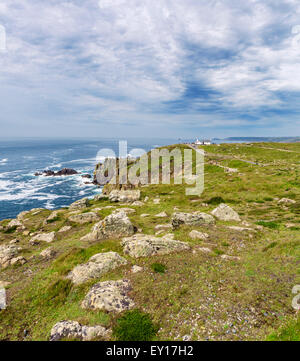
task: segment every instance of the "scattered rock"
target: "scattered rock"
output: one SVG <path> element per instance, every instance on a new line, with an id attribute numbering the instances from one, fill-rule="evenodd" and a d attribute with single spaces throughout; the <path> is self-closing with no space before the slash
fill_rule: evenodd
<path id="1" fill-rule="evenodd" d="M 18 265 L 25 265 L 23 264 L 27 263 L 27 261 L 24 257 L 20 256 L 18 257 L 16 257 L 10 260 L 10 264 L 11 266 Z"/>
<path id="2" fill-rule="evenodd" d="M 115 190 L 109 193 L 109 200 L 112 202 L 116 202 L 131 203 L 139 200 L 141 195 L 139 190 L 129 190 L 121 191 Z"/>
<path id="3" fill-rule="evenodd" d="M 150 214 L 141 214 L 141 218 L 145 218 L 150 216 Z"/>
<path id="4" fill-rule="evenodd" d="M 23 220 L 24 222 L 25 216 L 26 216 L 31 212 L 29 211 L 24 211 L 20 213 L 19 213 L 17 217 L 18 220 L 22 222 Z"/>
<path id="5" fill-rule="evenodd" d="M 30 231 L 29 230 L 25 230 L 23 233 L 24 236 L 28 236 L 30 233 Z"/>
<path id="6" fill-rule="evenodd" d="M 214 219 L 211 215 L 201 212 L 188 213 L 184 213 L 178 212 L 179 213 L 174 213 L 172 217 L 172 224 L 173 228 L 177 229 L 180 225 L 184 224 L 186 225 L 193 226 L 210 225 L 215 224 L 215 220 Z"/>
<path id="7" fill-rule="evenodd" d="M 67 232 L 73 228 L 70 226 L 65 226 L 61 228 L 58 232 L 58 233 L 62 233 Z"/>
<path id="8" fill-rule="evenodd" d="M 95 196 L 94 199 L 96 201 L 105 200 L 103 199 L 108 199 L 108 196 L 103 194 L 99 194 Z"/>
<path id="9" fill-rule="evenodd" d="M 128 293 L 132 290 L 129 280 L 120 280 L 118 281 L 111 281 L 101 282 L 94 285 L 88 293 L 82 303 L 82 307 L 85 309 L 100 310 L 105 310 L 109 312 L 113 311 L 119 313 L 132 308 L 135 306 L 133 300 L 128 297 Z"/>
<path id="10" fill-rule="evenodd" d="M 183 337 L 183 341 L 186 342 L 187 342 L 191 341 L 192 337 L 190 335 L 186 335 Z"/>
<path id="11" fill-rule="evenodd" d="M 0 265 L 4 268 L 9 267 L 7 266 L 11 265 L 12 260 L 15 259 L 19 252 L 20 251 L 23 249 L 14 245 L 2 245 L 4 246 L 0 246 Z"/>
<path id="12" fill-rule="evenodd" d="M 294 204 L 297 202 L 294 200 L 286 198 L 283 198 L 279 200 L 278 203 L 279 204 Z"/>
<path id="13" fill-rule="evenodd" d="M 144 203 L 140 201 L 136 201 L 134 202 L 130 205 L 140 207 L 144 205 Z"/>
<path id="14" fill-rule="evenodd" d="M 208 254 L 212 253 L 212 250 L 206 247 L 200 247 L 195 249 L 197 250 L 197 251 Z"/>
<path id="15" fill-rule="evenodd" d="M 242 232 L 246 232 L 244 231 L 251 232 L 255 232 L 255 230 L 251 228 L 245 227 L 232 226 L 228 226 L 227 228 L 235 231 Z"/>
<path id="16" fill-rule="evenodd" d="M 0 288 L 0 310 L 2 310 L 6 309 L 6 292 L 5 288 Z"/>
<path id="17" fill-rule="evenodd" d="M 166 212 L 162 212 L 156 215 L 155 216 L 155 217 L 160 218 L 164 218 L 168 217 L 167 213 Z"/>
<path id="18" fill-rule="evenodd" d="M 85 282 L 91 279 L 100 278 L 104 274 L 119 267 L 127 264 L 127 260 L 122 257 L 116 252 L 110 252 L 104 253 L 97 254 L 93 256 L 89 259 L 88 263 L 79 265 L 74 268 L 69 274 L 67 278 L 71 279 L 74 284 L 80 284 Z"/>
<path id="19" fill-rule="evenodd" d="M 171 239 L 169 235 L 161 238 L 149 235 L 138 234 L 131 237 L 124 238 L 122 242 L 122 246 L 124 247 L 124 253 L 129 255 L 134 258 L 154 256 L 155 255 L 164 255 L 169 253 L 182 251 L 190 249 L 190 246 L 186 243 Z"/>
<path id="20" fill-rule="evenodd" d="M 223 255 L 220 257 L 224 260 L 235 261 L 240 261 L 240 257 L 231 256 L 227 255 Z"/>
<path id="21" fill-rule="evenodd" d="M 218 219 L 224 221 L 241 221 L 241 220 L 237 212 L 235 212 L 232 208 L 225 204 L 221 204 L 210 213 Z"/>
<path id="22" fill-rule="evenodd" d="M 71 204 L 69 207 L 70 210 L 83 209 L 89 207 L 90 203 L 88 198 L 84 198 L 82 199 L 81 199 Z"/>
<path id="23" fill-rule="evenodd" d="M 86 213 L 82 213 L 75 215 L 70 216 L 68 219 L 70 221 L 76 223 L 83 224 L 95 222 L 99 221 L 100 218 L 96 213 L 92 212 L 88 212 Z"/>
<path id="24" fill-rule="evenodd" d="M 144 202 L 148 202 L 149 201 L 149 197 L 147 195 L 144 199 Z"/>
<path id="25" fill-rule="evenodd" d="M 153 203 L 156 204 L 160 204 L 160 200 L 161 199 L 157 198 L 153 200 Z"/>
<path id="26" fill-rule="evenodd" d="M 101 326 L 93 326 L 91 327 L 87 326 L 83 326 L 75 321 L 63 321 L 58 323 L 52 328 L 50 336 L 50 341 L 59 341 L 62 339 L 77 339 L 83 341 L 90 341 L 96 338 L 106 338 L 111 335 L 111 331 Z"/>
<path id="27" fill-rule="evenodd" d="M 56 251 L 51 247 L 50 247 L 46 249 L 41 252 L 40 255 L 42 257 L 45 259 L 50 259 L 56 256 Z"/>
<path id="28" fill-rule="evenodd" d="M 57 211 L 53 211 L 45 221 L 44 224 L 50 223 L 54 221 L 58 218 L 59 212 Z"/>
<path id="29" fill-rule="evenodd" d="M 13 239 L 15 240 L 12 240 L 8 243 L 11 244 L 18 244 L 20 241 L 17 239 Z"/>
<path id="30" fill-rule="evenodd" d="M 14 219 L 10 221 L 6 228 L 8 230 L 14 228 L 22 229 L 24 230 L 25 228 L 23 224 L 22 224 L 20 220 L 16 219 Z"/>
<path id="31" fill-rule="evenodd" d="M 10 282 L 4 281 L 0 281 L 0 288 L 5 288 L 9 286 L 10 284 Z"/>
<path id="32" fill-rule="evenodd" d="M 82 238 L 83 241 L 97 241 L 110 238 L 120 238 L 126 236 L 130 236 L 135 233 L 135 229 L 125 212 L 119 211 L 121 212 L 115 212 L 110 215 L 103 220 L 96 224 L 93 229 L 92 232 Z"/>
<path id="33" fill-rule="evenodd" d="M 205 240 L 209 239 L 209 235 L 206 233 L 200 232 L 196 230 L 194 230 L 189 233 L 189 237 L 194 240 L 200 240 L 207 241 Z"/>
<path id="34" fill-rule="evenodd" d="M 139 266 L 135 265 L 131 268 L 131 272 L 135 274 L 135 273 L 139 273 L 139 272 L 143 271 L 143 268 Z"/>
<path id="35" fill-rule="evenodd" d="M 83 178 L 90 179 L 93 177 L 89 174 L 85 174 L 80 176 Z"/>
<path id="36" fill-rule="evenodd" d="M 127 214 L 132 214 L 136 213 L 136 210 L 135 210 L 131 208 L 120 208 L 118 209 L 114 212 L 118 212 L 122 211 L 126 213 Z"/>
<path id="37" fill-rule="evenodd" d="M 35 173 L 35 176 L 41 176 L 41 175 L 49 177 L 50 176 L 65 176 L 78 174 L 78 172 L 76 170 L 67 168 L 63 168 L 63 169 L 57 172 L 50 170 L 44 170 L 43 172 L 39 173 L 40 172 Z"/>
<path id="38" fill-rule="evenodd" d="M 155 226 L 155 230 L 169 230 L 173 228 L 171 224 L 163 224 L 161 225 L 157 225 Z"/>
<path id="39" fill-rule="evenodd" d="M 29 242 L 30 244 L 34 245 L 39 243 L 40 242 L 45 242 L 50 243 L 54 241 L 55 237 L 55 231 L 48 233 L 41 233 L 34 236 Z"/>

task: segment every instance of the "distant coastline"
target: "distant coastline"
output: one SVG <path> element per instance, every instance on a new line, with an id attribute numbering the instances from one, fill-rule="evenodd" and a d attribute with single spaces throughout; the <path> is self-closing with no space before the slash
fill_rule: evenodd
<path id="1" fill-rule="evenodd" d="M 221 141 L 230 142 L 234 142 L 234 141 L 238 142 L 242 141 L 243 142 L 278 142 L 289 143 L 300 142 L 300 136 L 298 137 L 237 137 L 217 138 L 213 138 L 212 141 L 216 141 L 220 142 Z"/>

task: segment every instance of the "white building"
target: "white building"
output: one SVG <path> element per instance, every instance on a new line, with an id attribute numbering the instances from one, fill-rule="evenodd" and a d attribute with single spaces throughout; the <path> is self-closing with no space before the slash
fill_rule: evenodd
<path id="1" fill-rule="evenodd" d="M 197 138 L 194 144 L 197 145 L 210 145 L 212 144 L 211 140 L 201 140 L 201 141 Z"/>

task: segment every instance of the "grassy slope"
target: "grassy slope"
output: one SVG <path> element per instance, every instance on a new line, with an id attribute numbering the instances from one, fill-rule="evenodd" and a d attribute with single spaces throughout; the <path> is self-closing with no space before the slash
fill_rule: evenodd
<path id="1" fill-rule="evenodd" d="M 170 217 L 176 207 L 185 212 L 198 211 L 210 212 L 215 207 L 214 198 L 221 197 L 254 227 L 257 222 L 264 225 L 262 230 L 254 234 L 229 230 L 225 226 L 238 224 L 218 221 L 215 227 L 183 227 L 175 232 L 175 239 L 190 242 L 194 249 L 199 245 L 213 249 L 212 255 L 189 251 L 181 253 L 135 260 L 127 257 L 130 262 L 144 267 L 143 273 L 131 274 L 129 265 L 104 276 L 100 280 L 129 278 L 133 285 L 132 296 L 138 308 L 149 313 L 161 327 L 156 339 L 163 340 L 182 339 L 184 335 L 191 335 L 193 339 L 232 340 L 273 339 L 278 340 L 299 339 L 300 329 L 299 322 L 291 306 L 293 285 L 300 284 L 300 242 L 299 238 L 300 222 L 299 172 L 300 144 L 282 144 L 262 143 L 250 146 L 234 144 L 202 147 L 207 151 L 205 171 L 205 190 L 201 197 L 186 197 L 184 185 L 155 185 L 141 188 L 143 197 L 147 196 L 151 199 L 142 207 L 134 207 L 137 213 L 130 216 L 133 223 L 145 233 L 154 234 L 155 224 L 169 223 L 170 219 L 155 219 L 155 214 L 166 211 Z M 8 291 L 9 307 L 0 313 L 0 339 L 13 340 L 23 339 L 23 330 L 28 330 L 29 334 L 26 339 L 41 340 L 47 339 L 52 326 L 61 320 L 70 319 L 89 325 L 99 324 L 109 326 L 115 323 L 117 316 L 107 313 L 82 310 L 80 304 L 91 285 L 99 281 L 95 280 L 80 286 L 72 286 L 64 277 L 75 265 L 85 262 L 95 253 L 113 250 L 122 254 L 121 240 L 110 240 L 96 244 L 81 244 L 80 237 L 88 232 L 93 225 L 80 226 L 75 224 L 70 232 L 59 236 L 52 246 L 57 250 L 58 255 L 54 261 L 41 260 L 39 253 L 50 245 L 29 246 L 30 237 L 15 232 L 11 234 L 0 233 L 0 245 L 18 237 L 23 248 L 22 254 L 30 261 L 23 266 L 0 270 L 0 280 L 11 281 Z M 51 212 L 46 210 L 36 215 L 29 214 L 24 224 L 32 231 L 41 230 L 46 231 L 59 230 L 62 226 L 71 224 L 67 219 L 69 210 L 63 209 L 57 221 L 45 226 L 43 222 Z M 192 229 L 204 231 L 210 235 L 209 242 L 193 241 L 187 236 Z M 239 169 L 239 173 L 229 174 L 219 167 L 209 164 L 209 160 L 214 160 L 222 165 Z M 154 262 L 163 264 L 167 271 L 161 274 L 153 272 L 151 266 Z M 277 200 L 284 197 L 296 200 L 296 205 L 281 206 Z M 242 259 L 238 262 L 221 260 L 220 254 L 236 255 Z M 108 201 L 94 201 L 90 209 L 110 205 Z M 112 212 L 111 208 L 97 212 L 103 218 Z M 153 199 L 159 196 L 162 202 L 158 205 L 153 204 Z M 247 160 L 259 163 L 259 166 L 242 161 Z M 294 223 L 293 228 L 287 228 L 286 223 Z M 146 218 L 139 217 L 144 213 L 151 214 Z M 294 152 L 284 152 L 277 149 L 286 149 Z M 5 225 L 8 221 L 2 221 L 0 225 Z"/>

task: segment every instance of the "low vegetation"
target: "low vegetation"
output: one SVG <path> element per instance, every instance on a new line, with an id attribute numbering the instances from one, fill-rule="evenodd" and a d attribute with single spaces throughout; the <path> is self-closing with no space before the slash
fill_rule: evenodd
<path id="1" fill-rule="evenodd" d="M 167 229 L 156 237 L 172 232 L 175 240 L 190 244 L 190 250 L 149 257 L 133 258 L 123 252 L 122 239 L 115 238 L 92 242 L 84 242 L 80 239 L 92 230 L 94 223 L 79 224 L 70 222 L 70 209 L 64 208 L 50 222 L 46 221 L 52 212 L 48 210 L 30 212 L 23 217 L 22 222 L 25 228 L 21 230 L 17 227 L 7 228 L 9 220 L 0 221 L 0 246 L 14 244 L 22 249 L 19 254 L 28 261 L 24 264 L 17 264 L 0 268 L 0 282 L 6 282 L 8 308 L 0 311 L 0 340 L 48 340 L 52 327 L 61 320 L 71 320 L 87 326 L 99 325 L 113 330 L 110 340 L 300 340 L 300 318 L 291 304 L 295 296 L 292 292 L 293 287 L 300 284 L 300 241 L 299 237 L 300 221 L 300 143 L 290 144 L 261 143 L 257 144 L 235 144 L 203 146 L 206 152 L 205 165 L 205 190 L 201 196 L 185 196 L 186 185 L 151 185 L 140 187 L 142 205 L 124 205 L 112 203 L 107 199 L 91 200 L 89 206 L 78 212 L 95 212 L 102 220 L 118 208 L 132 208 L 135 212 L 127 215 L 140 234 L 154 235 L 158 232 L 156 226 L 169 225 L 174 212 L 204 212 L 208 214 L 222 203 L 226 203 L 240 215 L 242 222 L 217 220 L 215 225 L 192 226 L 183 225 L 175 230 Z M 100 282 L 128 279 L 133 287 L 129 294 L 135 305 L 133 310 L 118 313 L 101 310 L 88 310 L 81 307 L 82 301 L 93 285 Z M 79 285 L 74 284 L 66 277 L 73 268 L 87 262 L 93 255 L 105 252 L 117 252 L 129 263 Z M 41 242 L 30 244 L 34 233 L 56 233 L 52 243 Z M 193 239 L 188 235 L 194 230 L 207 234 L 206 239 Z M 56 256 L 43 258 L 40 253 L 51 246 Z M 142 270 L 136 273 L 131 271 L 133 264 Z M 235 168 L 237 172 L 229 173 L 223 167 Z M 58 232 L 65 226 L 72 227 L 66 232 Z M 162 212 L 166 212 L 167 217 L 155 217 Z M 182 151 L 187 147 L 180 144 Z M 290 201 L 281 203 L 282 198 Z"/>

